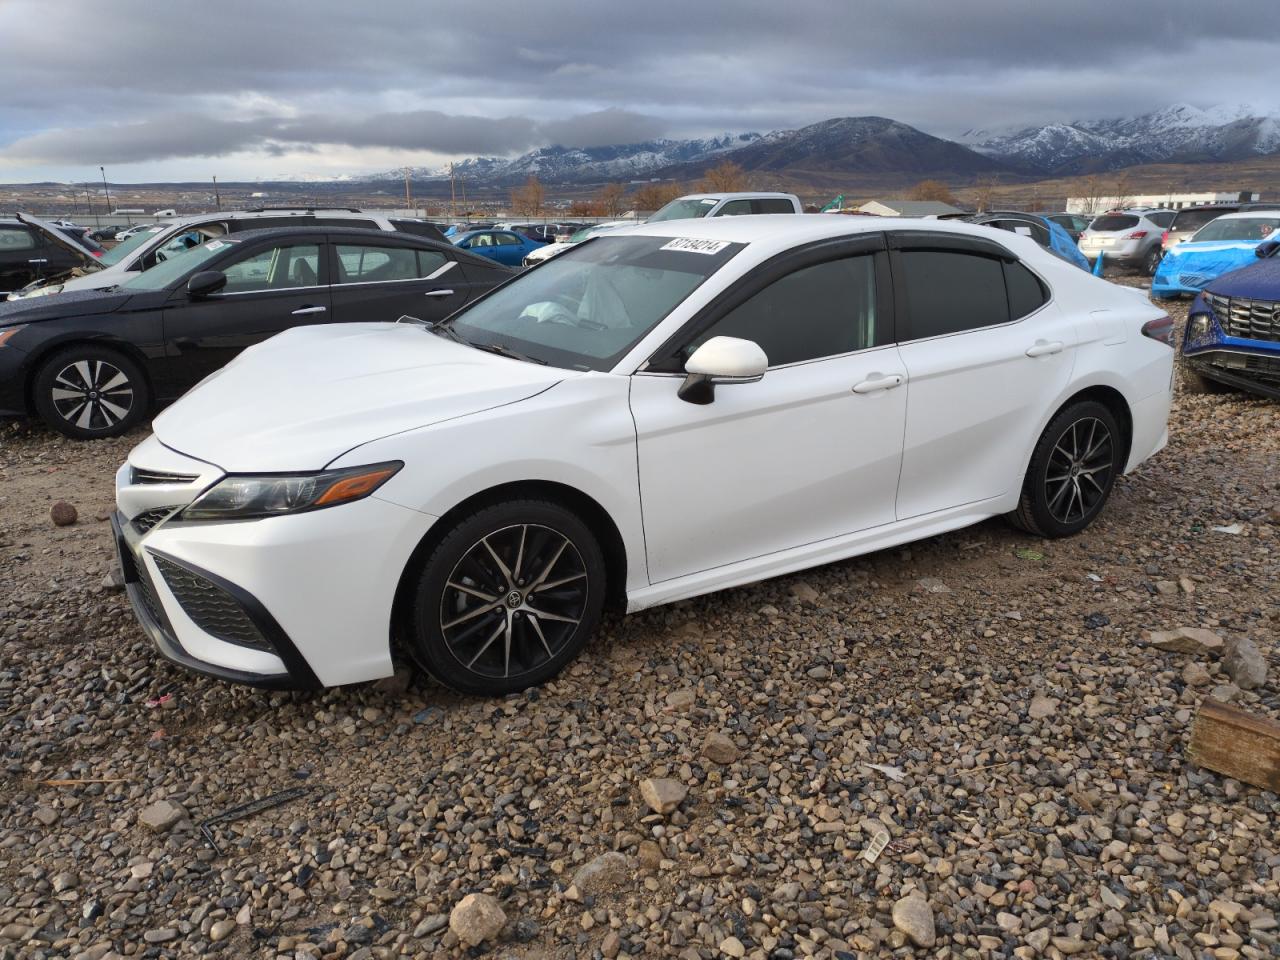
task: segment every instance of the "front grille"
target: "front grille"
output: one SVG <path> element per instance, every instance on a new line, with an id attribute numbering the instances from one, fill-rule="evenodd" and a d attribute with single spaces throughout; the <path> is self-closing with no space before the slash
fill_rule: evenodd
<path id="1" fill-rule="evenodd" d="M 1197 356 L 1211 365 L 1237 372 L 1260 380 L 1280 382 L 1280 357 L 1269 357 L 1225 351 L 1214 351 Z"/>
<path id="2" fill-rule="evenodd" d="M 1197 288 L 1201 287 L 1212 278 L 1200 274 L 1192 273 L 1183 273 L 1179 275 L 1179 285 L 1186 287 Z"/>
<path id="3" fill-rule="evenodd" d="M 186 484 L 191 483 L 198 479 L 198 475 L 183 474 L 143 469 L 136 467 L 131 467 L 131 483 L 136 484 Z"/>
<path id="4" fill-rule="evenodd" d="M 147 533 L 179 509 L 178 505 L 154 508 L 139 514 L 133 518 L 131 522 L 140 535 Z"/>
<path id="5" fill-rule="evenodd" d="M 1224 333 L 1234 337 L 1270 341 L 1280 341 L 1280 302 L 1239 298 L 1230 298 L 1208 293 L 1206 298 Z"/>
<path id="6" fill-rule="evenodd" d="M 272 649 L 240 604 L 230 593 L 214 583 L 163 557 L 154 556 L 157 567 L 181 608 L 197 627 L 220 640 L 260 650 Z"/>

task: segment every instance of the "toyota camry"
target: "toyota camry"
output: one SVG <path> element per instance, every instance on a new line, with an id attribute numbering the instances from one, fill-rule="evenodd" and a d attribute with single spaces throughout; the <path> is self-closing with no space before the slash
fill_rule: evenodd
<path id="1" fill-rule="evenodd" d="M 1171 321 L 1139 292 L 1088 275 L 1024 237 L 963 223 L 805 216 L 644 223 L 592 238 L 539 265 L 436 324 L 357 323 L 294 328 L 248 349 L 161 414 L 117 474 L 116 540 L 134 612 L 163 655 L 196 671 L 267 687 L 326 687 L 386 676 L 403 653 L 448 686 L 474 694 L 503 695 L 552 678 L 588 643 L 607 604 L 633 611 L 924 538 L 1000 515 L 1037 537 L 1077 535 L 1099 515 L 1116 481 L 1165 445 L 1173 360 Z"/>

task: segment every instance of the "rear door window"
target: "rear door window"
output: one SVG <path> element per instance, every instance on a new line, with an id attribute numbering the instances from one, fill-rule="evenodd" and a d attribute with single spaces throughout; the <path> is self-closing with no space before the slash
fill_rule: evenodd
<path id="1" fill-rule="evenodd" d="M 422 251 L 404 247 L 340 244 L 336 248 L 338 267 L 337 283 L 372 283 L 416 279 L 429 276 L 443 266 L 448 259 L 443 253 L 435 251 Z"/>
<path id="2" fill-rule="evenodd" d="M 901 340 L 913 340 L 947 335 L 1004 323 L 1009 320 L 1009 306 L 1001 261 L 993 257 L 943 250 L 902 250 L 898 256 L 898 267 L 904 274 L 906 328 Z"/>

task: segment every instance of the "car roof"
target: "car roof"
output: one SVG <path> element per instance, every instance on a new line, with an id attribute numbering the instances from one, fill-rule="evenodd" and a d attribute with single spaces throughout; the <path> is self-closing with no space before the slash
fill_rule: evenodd
<path id="1" fill-rule="evenodd" d="M 738 192 L 718 192 L 685 194 L 675 199 L 701 199 L 706 198 L 725 199 L 748 198 L 773 198 L 792 199 L 793 195 L 789 193 L 761 191 L 740 191 Z"/>
<path id="2" fill-rule="evenodd" d="M 1274 219 L 1279 211 L 1273 210 L 1249 210 L 1224 214 L 1216 219 L 1227 220 L 1252 219 Z"/>

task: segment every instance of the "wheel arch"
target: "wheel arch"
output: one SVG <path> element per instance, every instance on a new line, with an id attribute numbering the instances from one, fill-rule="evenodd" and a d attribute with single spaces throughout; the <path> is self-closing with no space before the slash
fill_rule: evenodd
<path id="1" fill-rule="evenodd" d="M 557 481 L 539 480 L 521 480 L 496 485 L 467 497 L 446 511 L 430 528 L 412 552 L 403 569 L 394 595 L 391 622 L 393 647 L 407 626 L 417 576 L 427 558 L 461 516 L 485 506 L 515 499 L 542 499 L 557 503 L 575 512 L 599 538 L 606 564 L 606 604 L 612 608 L 625 609 L 628 558 L 622 534 L 613 518 L 596 499 L 574 487 Z"/>
<path id="2" fill-rule="evenodd" d="M 150 370 L 148 360 L 143 352 L 133 344 L 106 336 L 97 336 L 86 334 L 72 334 L 41 346 L 38 350 L 29 355 L 23 377 L 23 399 L 28 415 L 32 417 L 37 416 L 34 400 L 34 385 L 39 370 L 51 356 L 65 349 L 82 345 L 114 350 L 126 356 L 138 365 L 150 394 L 153 410 L 157 400 L 156 386 Z"/>
<path id="3" fill-rule="evenodd" d="M 1124 473 L 1129 461 L 1133 436 L 1133 418 L 1129 402 L 1119 390 L 1106 384 L 1094 384 L 1077 390 L 1069 396 L 1053 410 L 1045 422 L 1050 423 L 1062 412 L 1073 404 L 1084 401 L 1096 401 L 1106 407 L 1115 419 L 1122 433 L 1123 455 L 1120 461 L 1122 468 L 1120 472 Z"/>

